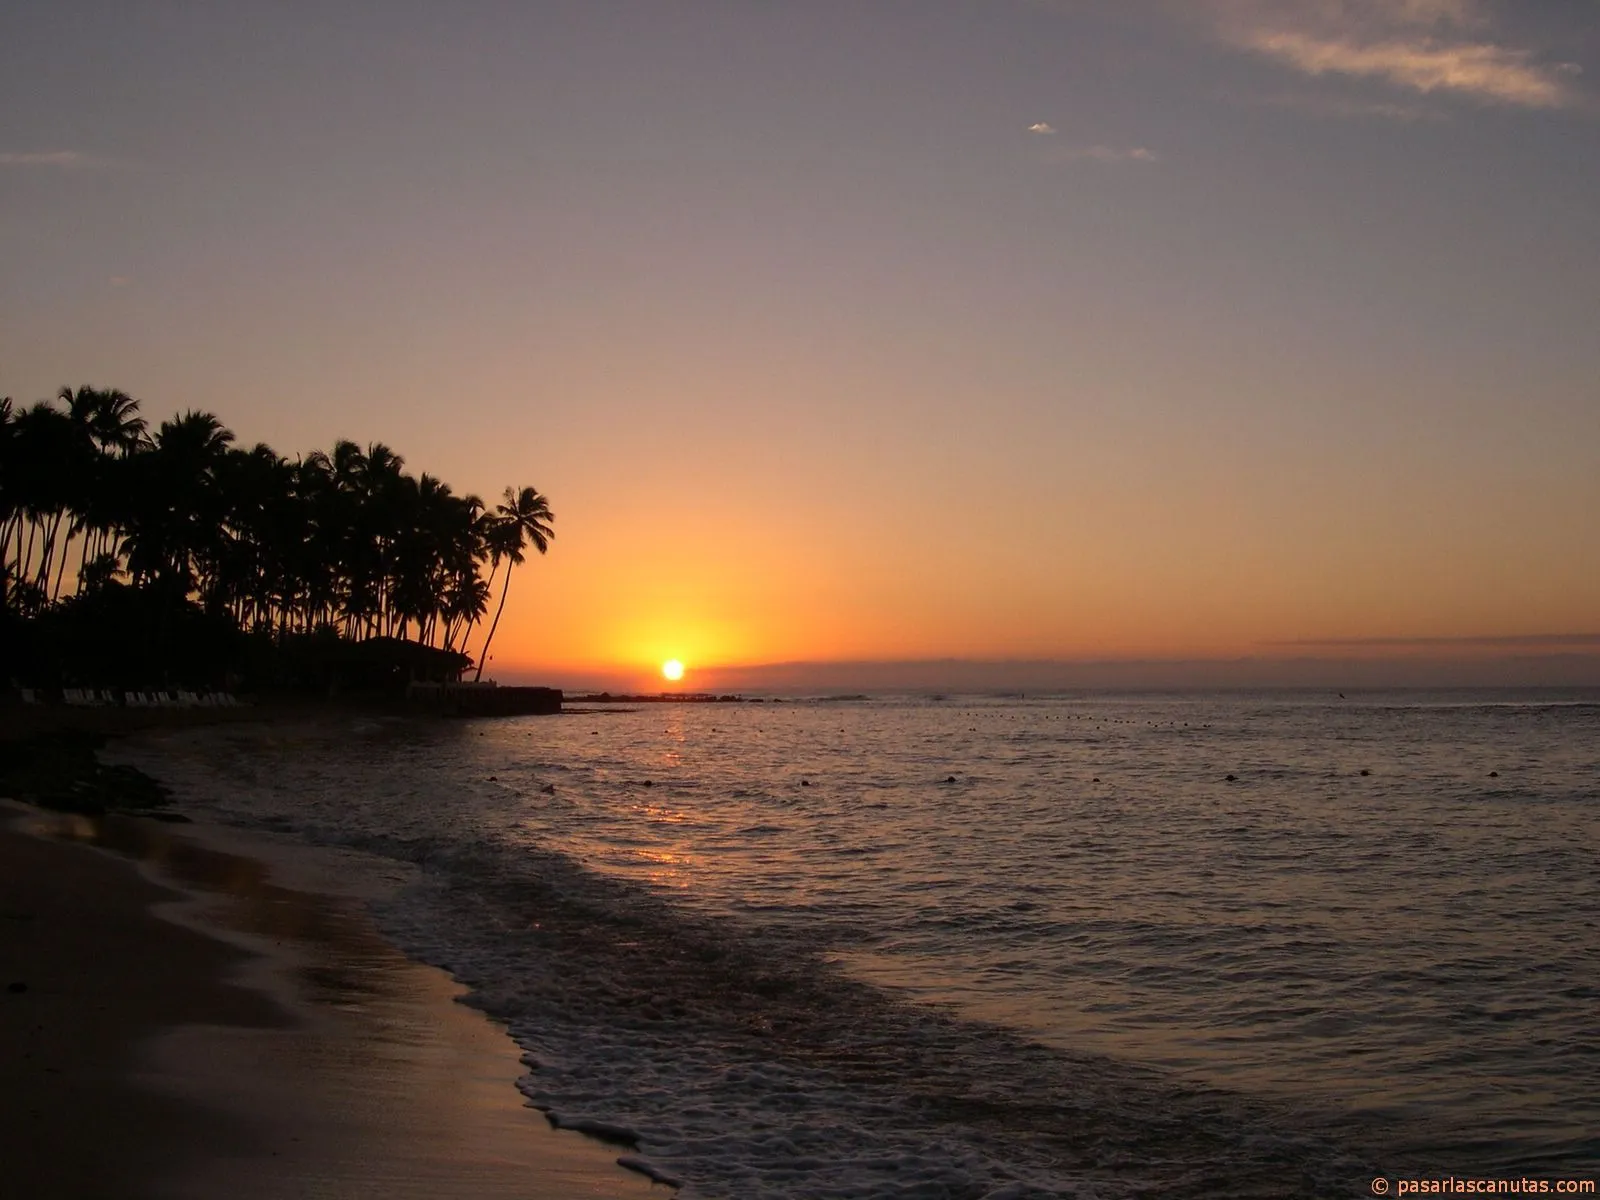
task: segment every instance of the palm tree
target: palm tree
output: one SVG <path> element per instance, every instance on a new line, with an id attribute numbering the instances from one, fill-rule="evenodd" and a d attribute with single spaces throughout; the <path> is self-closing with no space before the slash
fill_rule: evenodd
<path id="1" fill-rule="evenodd" d="M 14 520 L 20 530 L 21 517 L 15 482 L 16 439 L 15 410 L 11 397 L 0 397 L 0 613 L 8 612 L 10 607 L 10 583 L 13 573 L 10 556 L 11 535 Z"/>
<path id="2" fill-rule="evenodd" d="M 95 449 L 93 470 L 88 473 L 82 501 L 72 532 L 82 536 L 76 591 L 85 590 L 88 563 L 105 558 L 116 529 L 116 505 L 119 477 L 117 464 L 132 454 L 148 446 L 146 421 L 138 415 L 138 402 L 120 390 L 79 389 L 75 397 L 64 387 L 58 397 L 84 409 L 88 435 Z M 103 566 L 96 577 L 107 574 Z"/>
<path id="3" fill-rule="evenodd" d="M 134 493 L 133 526 L 125 543 L 129 571 L 136 580 L 151 580 L 181 601 L 197 588 L 204 594 L 212 591 L 221 548 L 225 502 L 219 482 L 234 435 L 213 414 L 191 411 L 162 423 L 151 450 L 131 459 L 139 468 L 128 482 Z"/>
<path id="4" fill-rule="evenodd" d="M 444 598 L 443 614 L 446 619 L 442 649 L 454 651 L 456 636 L 461 636 L 464 643 L 471 629 L 486 611 L 491 593 L 490 585 L 478 571 L 476 560 L 472 560 L 469 568 L 457 570 L 450 578 Z"/>
<path id="5" fill-rule="evenodd" d="M 475 681 L 480 680 L 507 596 L 513 567 L 523 562 L 523 547 L 530 542 L 541 554 L 546 553 L 555 533 L 549 523 L 555 520 L 546 498 L 533 487 L 524 486 L 520 490 L 510 487 L 505 488 L 503 503 L 496 508 L 496 520 L 489 532 L 489 547 L 493 559 L 504 558 L 508 564 L 499 604 L 487 635 L 475 675 Z"/>
<path id="6" fill-rule="evenodd" d="M 72 417 L 43 400 L 15 415 L 10 424 L 10 461 L 7 465 L 6 487 L 12 489 L 10 522 L 16 546 L 11 573 L 18 607 L 36 612 L 48 604 L 50 571 L 61 523 L 76 498 L 77 482 L 82 476 L 84 464 Z"/>
<path id="7" fill-rule="evenodd" d="M 47 542 L 40 582 L 48 599 L 58 599 L 63 582 L 70 543 L 81 532 L 83 517 L 93 501 L 94 479 L 98 472 L 100 450 L 95 438 L 94 423 L 99 393 L 87 386 L 76 389 L 61 387 L 56 398 L 64 407 L 68 425 L 63 434 L 69 440 L 62 446 L 68 458 L 59 511 L 55 515 Z M 67 518 L 65 539 L 60 543 L 60 554 L 56 553 L 56 540 L 63 518 Z M 53 565 L 55 574 L 55 582 L 52 588 L 49 577 Z"/>
<path id="8" fill-rule="evenodd" d="M 339 551 L 341 527 L 338 522 L 344 504 L 336 488 L 332 460 L 322 451 L 314 451 L 295 465 L 291 487 L 297 500 L 297 536 L 291 536 L 284 553 L 302 596 L 301 622 L 306 631 L 335 623 L 341 589 Z"/>

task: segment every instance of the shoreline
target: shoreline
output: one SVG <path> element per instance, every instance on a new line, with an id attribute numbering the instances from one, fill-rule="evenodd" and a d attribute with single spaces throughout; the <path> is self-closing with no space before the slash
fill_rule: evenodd
<path id="1" fill-rule="evenodd" d="M 189 1144 L 237 1145 L 247 1136 L 222 1114 L 140 1089 L 132 1079 L 141 1043 L 168 1025 L 196 1022 L 264 1028 L 287 1024 L 290 1016 L 267 995 L 229 984 L 228 977 L 247 957 L 225 943 L 158 918 L 151 908 L 178 895 L 141 877 L 134 865 L 17 831 L 8 824 L 0 830 L 0 927 L 3 931 L 0 1058 L 13 1065 L 0 1089 L 0 1145 L 8 1182 L 21 1195 L 156 1195 L 143 1187 Z"/>
<path id="2" fill-rule="evenodd" d="M 455 1000 L 464 990 L 441 971 L 409 960 L 379 935 L 356 898 L 282 887 L 271 847 L 230 828 L 166 825 L 120 815 L 89 819 L 9 803 L 0 809 L 0 987 L 21 984 L 0 994 L 0 1056 L 20 1065 L 0 1087 L 0 1152 L 18 1195 L 236 1196 L 237 1200 L 274 1200 L 308 1193 L 337 1200 L 381 1193 L 396 1197 L 533 1198 L 669 1195 L 618 1165 L 616 1149 L 550 1126 L 515 1090 L 524 1066 L 505 1029 Z"/>

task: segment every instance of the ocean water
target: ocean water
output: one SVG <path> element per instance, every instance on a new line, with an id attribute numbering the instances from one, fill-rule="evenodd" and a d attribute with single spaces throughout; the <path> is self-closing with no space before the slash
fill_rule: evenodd
<path id="1" fill-rule="evenodd" d="M 524 1093 L 555 1122 L 614 1138 L 630 1164 L 682 1185 L 684 1198 L 1365 1196 L 1374 1175 L 1596 1176 L 1600 1157 L 1600 693 L 1395 693 L 774 698 L 759 704 L 665 704 L 519 720 L 447 723 L 359 721 L 308 729 L 221 727 L 165 736 L 119 750 L 219 819 L 421 865 L 420 881 L 380 907 L 379 922 L 409 954 L 451 969 L 527 1050 Z"/>

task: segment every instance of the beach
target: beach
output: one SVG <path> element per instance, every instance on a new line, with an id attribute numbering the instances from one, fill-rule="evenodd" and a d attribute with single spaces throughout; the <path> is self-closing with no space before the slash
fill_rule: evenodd
<path id="1" fill-rule="evenodd" d="M 113 817 L 94 821 L 8 806 L 11 827 L 0 832 L 0 1059 L 10 1064 L 0 1088 L 0 1152 L 8 1195 L 65 1197 L 359 1197 L 626 1197 L 650 1193 L 650 1182 L 617 1166 L 618 1150 L 572 1132 L 559 1132 L 522 1103 L 513 1082 L 524 1070 L 514 1046 L 489 1019 L 453 1001 L 460 990 L 443 973 L 408 961 L 377 935 L 356 901 L 279 887 L 268 864 L 239 853 L 236 833 L 225 851 L 147 820 Z"/>

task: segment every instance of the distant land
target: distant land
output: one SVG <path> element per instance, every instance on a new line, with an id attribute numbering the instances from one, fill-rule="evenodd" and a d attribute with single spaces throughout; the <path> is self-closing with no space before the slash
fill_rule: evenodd
<path id="1" fill-rule="evenodd" d="M 685 682 L 693 691 L 790 693 L 904 691 L 949 692 L 998 691 L 1038 692 L 1083 689 L 1143 690 L 1265 688 L 1326 688 L 1338 690 L 1373 688 L 1600 687 L 1600 647 L 1584 648 L 1584 634 L 1563 642 L 1580 647 L 1559 652 L 1505 653 L 1499 646 L 1427 645 L 1410 654 L 1396 654 L 1392 645 L 1383 653 L 1211 659 L 1066 661 L 1062 660 L 965 660 L 795 662 L 695 669 Z M 616 681 L 577 672 L 569 686 L 616 689 Z M 529 671 L 549 683 L 561 672 Z M 620 690 L 644 690 L 630 684 Z"/>

